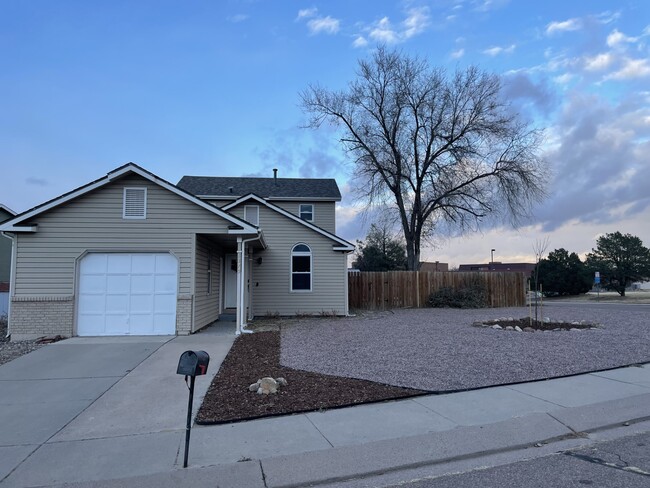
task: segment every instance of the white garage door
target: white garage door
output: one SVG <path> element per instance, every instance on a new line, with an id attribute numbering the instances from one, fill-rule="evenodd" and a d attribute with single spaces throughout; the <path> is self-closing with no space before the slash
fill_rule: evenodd
<path id="1" fill-rule="evenodd" d="M 177 259 L 169 253 L 91 253 L 82 258 L 79 269 L 79 292 L 77 330 L 79 336 L 132 335 L 175 335 L 177 288 Z"/>

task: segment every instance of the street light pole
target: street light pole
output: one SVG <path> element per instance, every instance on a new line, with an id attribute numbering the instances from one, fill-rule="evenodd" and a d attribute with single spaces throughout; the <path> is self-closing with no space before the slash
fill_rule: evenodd
<path id="1" fill-rule="evenodd" d="M 494 270 L 494 255 L 495 249 L 491 249 L 491 270 Z"/>

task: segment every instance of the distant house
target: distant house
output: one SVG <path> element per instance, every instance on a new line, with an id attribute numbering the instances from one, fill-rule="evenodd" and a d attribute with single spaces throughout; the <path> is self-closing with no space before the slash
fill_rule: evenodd
<path id="1" fill-rule="evenodd" d="M 535 268 L 535 263 L 512 263 L 492 262 L 494 263 L 476 264 L 460 264 L 458 271 L 476 271 L 487 272 L 491 271 L 500 272 L 522 272 L 527 275 L 531 274 Z"/>
<path id="2" fill-rule="evenodd" d="M 131 163 L 113 170 L 105 176 L 18 215 L 0 225 L 0 229 L 16 240 L 9 328 L 13 340 L 55 334 L 70 336 L 190 334 L 217 320 L 222 313 L 230 312 L 236 316 L 237 332 L 245 331 L 245 325 L 255 316 L 323 313 L 342 315 L 348 314 L 347 256 L 355 247 L 335 234 L 335 203 L 342 198 L 333 179 L 183 177 L 176 186 Z"/>
<path id="3" fill-rule="evenodd" d="M 0 234 L 0 317 L 8 315 L 9 309 L 9 293 L 11 277 L 11 268 L 12 242 L 10 238 Z M 0 203 L 0 223 L 1 223 L 15 216 L 15 212 L 4 205 Z"/>
<path id="4" fill-rule="evenodd" d="M 448 263 L 442 263 L 437 261 L 435 262 L 420 262 L 419 267 L 419 271 L 428 272 L 444 271 L 445 272 L 449 270 L 449 266 Z"/>

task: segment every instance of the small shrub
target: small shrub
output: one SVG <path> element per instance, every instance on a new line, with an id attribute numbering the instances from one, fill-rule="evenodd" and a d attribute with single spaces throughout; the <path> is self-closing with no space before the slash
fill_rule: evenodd
<path id="1" fill-rule="evenodd" d="M 436 308 L 459 308 L 463 309 L 470 308 L 483 308 L 487 306 L 487 290 L 484 284 L 480 282 L 474 282 L 462 286 L 457 289 L 446 287 L 440 289 L 434 292 L 430 295 L 428 300 L 429 306 Z"/>

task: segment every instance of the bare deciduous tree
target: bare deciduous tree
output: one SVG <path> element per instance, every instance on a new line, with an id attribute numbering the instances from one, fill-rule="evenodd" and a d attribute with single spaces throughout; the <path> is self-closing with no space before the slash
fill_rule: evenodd
<path id="1" fill-rule="evenodd" d="M 430 67 L 426 61 L 379 47 L 370 60 L 360 60 L 357 76 L 345 91 L 332 91 L 316 85 L 301 93 L 303 111 L 310 116 L 308 127 L 317 128 L 326 121 L 342 129 L 342 143 L 353 159 L 360 190 L 368 204 L 391 204 L 395 209 L 406 242 L 408 269 L 418 269 L 421 239 L 432 235 L 436 225 L 445 222 L 460 230 L 474 227 L 490 214 L 509 215 L 514 223 L 529 213 L 532 204 L 545 196 L 546 167 L 537 154 L 541 139 L 539 132 L 528 127 L 500 96 L 500 79 L 471 66 L 448 77 L 443 70 Z"/>

